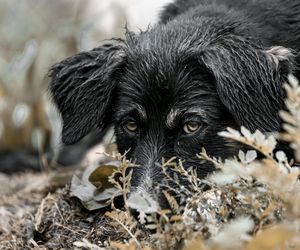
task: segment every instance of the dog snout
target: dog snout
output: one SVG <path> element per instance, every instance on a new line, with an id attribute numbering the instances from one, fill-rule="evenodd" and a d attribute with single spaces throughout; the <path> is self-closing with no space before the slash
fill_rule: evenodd
<path id="1" fill-rule="evenodd" d="M 162 158 L 158 158 L 154 160 L 147 160 L 145 164 L 141 164 L 137 167 L 133 169 L 131 183 L 130 191 L 128 197 L 130 199 L 134 197 L 138 197 L 142 199 L 147 203 L 148 202 L 150 207 L 155 203 L 161 209 L 168 209 L 168 203 L 166 198 L 164 194 L 164 190 L 168 189 L 168 179 L 163 171 L 163 167 Z M 137 211 L 133 209 L 132 213 L 137 215 Z"/>
<path id="2" fill-rule="evenodd" d="M 134 167 L 133 170 L 131 182 L 131 192 L 143 192 L 148 193 L 152 195 L 154 195 L 156 191 L 155 190 L 160 184 L 164 178 L 163 172 L 158 161 L 154 161 L 148 160 L 146 163 L 142 164 L 137 164 L 137 167 Z"/>

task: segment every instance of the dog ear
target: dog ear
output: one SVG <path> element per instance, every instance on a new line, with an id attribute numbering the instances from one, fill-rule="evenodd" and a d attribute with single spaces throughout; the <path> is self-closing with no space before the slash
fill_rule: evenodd
<path id="1" fill-rule="evenodd" d="M 72 144 L 78 141 L 92 130 L 103 131 L 107 125 L 106 119 L 107 112 L 112 101 L 113 92 L 116 85 L 116 76 L 117 72 L 124 60 L 124 55 L 120 44 L 114 44 L 110 43 L 96 48 L 90 51 L 79 53 L 60 62 L 52 66 L 49 72 L 51 80 L 49 89 L 54 100 L 62 116 L 63 121 L 62 140 L 64 144 Z"/>
<path id="2" fill-rule="evenodd" d="M 294 57 L 291 51 L 283 47 L 273 47 L 267 50 L 261 50 L 245 43 L 241 46 L 232 44 L 226 48 L 211 48 L 202 52 L 202 58 L 203 62 L 215 79 L 216 88 L 221 101 L 233 116 L 238 125 L 246 127 L 252 131 L 256 129 L 263 131 L 277 131 L 280 127 L 280 121 L 278 111 L 283 108 L 285 94 L 283 88 L 283 84 L 286 80 L 289 73 L 293 72 L 293 61 Z"/>

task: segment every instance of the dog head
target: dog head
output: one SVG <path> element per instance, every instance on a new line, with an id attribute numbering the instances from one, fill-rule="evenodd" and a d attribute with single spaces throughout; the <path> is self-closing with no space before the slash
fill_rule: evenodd
<path id="1" fill-rule="evenodd" d="M 73 144 L 92 131 L 102 131 L 114 124 L 118 148 L 121 153 L 127 152 L 127 157 L 133 160 L 140 167 L 134 168 L 131 186 L 133 191 L 144 191 L 152 194 L 155 186 L 159 185 L 164 177 L 160 168 L 156 163 L 172 157 L 183 160 L 184 166 L 197 168 L 198 177 L 204 177 L 215 168 L 210 163 L 200 162 L 196 155 L 204 147 L 210 156 L 227 157 L 236 153 L 238 149 L 234 144 L 218 136 L 218 132 L 222 131 L 229 126 L 238 128 L 243 125 L 251 130 L 273 131 L 279 129 L 280 125 L 278 111 L 282 108 L 284 95 L 282 85 L 287 75 L 292 69 L 292 52 L 282 47 L 263 48 L 249 38 L 235 34 L 233 27 L 223 27 L 213 32 L 194 30 L 188 24 L 182 28 L 159 26 L 137 35 L 128 32 L 124 41 L 112 41 L 91 51 L 80 53 L 58 63 L 51 68 L 50 75 L 52 79 L 50 88 L 54 101 L 62 115 L 63 122 L 62 141 L 67 144 Z"/>

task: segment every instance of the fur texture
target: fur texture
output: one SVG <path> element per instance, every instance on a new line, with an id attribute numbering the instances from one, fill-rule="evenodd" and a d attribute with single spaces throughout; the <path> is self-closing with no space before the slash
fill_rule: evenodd
<path id="1" fill-rule="evenodd" d="M 296 0 L 261 0 L 179 0 L 167 6 L 161 15 L 160 23 L 146 31 L 136 35 L 127 31 L 125 40 L 114 40 L 91 51 L 80 53 L 53 66 L 50 72 L 52 80 L 50 89 L 63 119 L 63 129 L 62 140 L 67 144 L 75 143 L 91 131 L 102 131 L 114 124 L 119 151 L 126 154 L 140 167 L 133 169 L 132 192 L 139 191 L 148 192 L 154 196 L 154 188 L 163 183 L 163 176 L 157 162 L 174 157 L 184 160 L 184 166 L 197 168 L 199 177 L 204 177 L 214 169 L 211 164 L 199 161 L 196 156 L 204 146 L 209 155 L 227 157 L 237 153 L 238 149 L 237 145 L 218 136 L 217 133 L 229 126 L 237 128 L 242 125 L 252 130 L 258 129 L 267 132 L 280 130 L 280 120 L 277 112 L 283 108 L 284 98 L 283 84 L 290 72 L 300 77 L 298 68 L 300 60 L 298 54 L 300 47 L 300 3 Z M 200 128 L 195 132 L 188 134 L 184 128 L 189 123 L 198 124 Z M 128 124 L 134 124 L 134 132 L 128 130 Z M 159 195 L 158 200 L 164 199 Z"/>

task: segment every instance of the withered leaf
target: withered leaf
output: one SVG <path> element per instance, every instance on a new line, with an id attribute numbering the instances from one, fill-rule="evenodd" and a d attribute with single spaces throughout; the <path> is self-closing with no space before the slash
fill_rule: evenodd
<path id="1" fill-rule="evenodd" d="M 100 188 L 110 188 L 114 185 L 113 184 L 109 182 L 109 178 L 117 168 L 116 166 L 110 165 L 102 165 L 98 167 L 90 174 L 89 179 L 89 180 L 95 187 Z"/>
<path id="2" fill-rule="evenodd" d="M 109 188 L 105 188 L 97 189 L 94 191 L 94 200 L 97 201 L 106 201 L 113 197 L 115 197 L 121 195 L 121 193 L 117 188 L 113 187 Z"/>
<path id="3" fill-rule="evenodd" d="M 109 182 L 109 178 L 115 169 L 117 169 L 118 163 L 116 162 L 107 162 L 108 164 L 90 166 L 83 172 L 82 177 L 74 176 L 71 183 L 71 195 L 79 198 L 84 207 L 89 210 L 94 210 L 106 207 L 110 205 L 110 199 L 114 197 L 119 196 L 120 194 L 117 188 L 115 188 L 113 184 Z"/>

